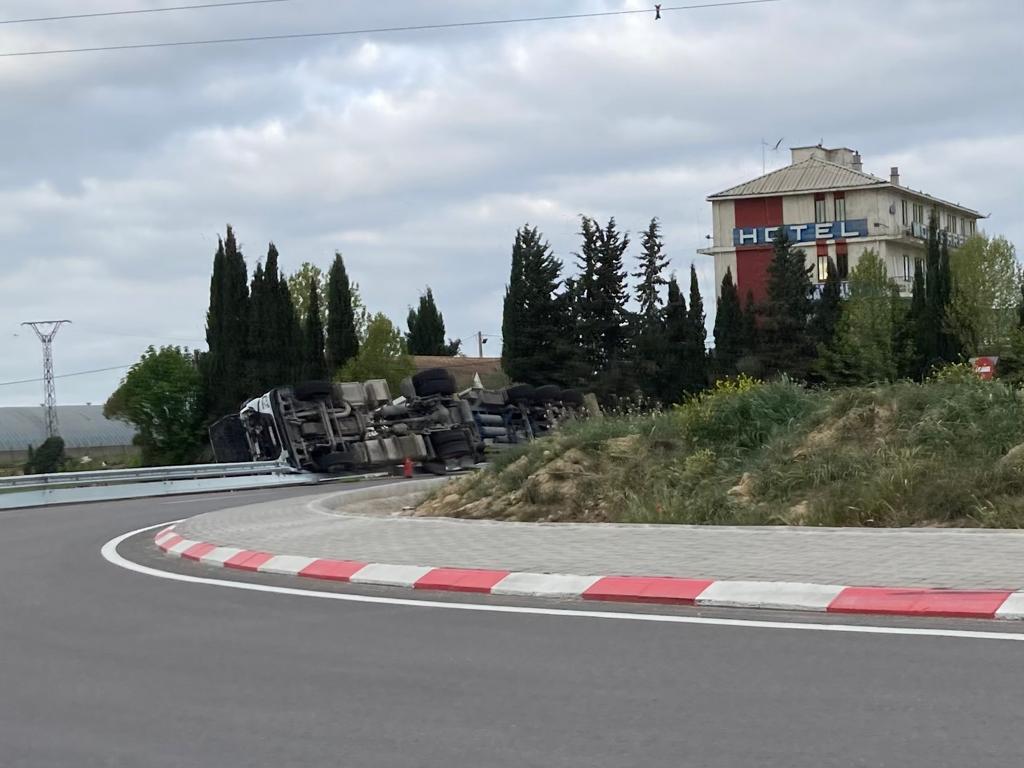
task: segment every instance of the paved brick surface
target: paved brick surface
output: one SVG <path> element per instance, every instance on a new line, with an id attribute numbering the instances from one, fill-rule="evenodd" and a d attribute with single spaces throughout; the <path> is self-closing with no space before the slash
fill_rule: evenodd
<path id="1" fill-rule="evenodd" d="M 1024 589 L 1024 532 L 1010 531 L 930 529 L 849 529 L 617 525 L 611 524 L 534 524 L 407 517 L 401 510 L 419 497 L 399 489 L 392 496 L 347 506 L 344 492 L 287 502 L 276 501 L 204 514 L 181 523 L 176 530 L 188 539 L 282 554 L 396 564 L 581 574 L 661 575 L 712 579 L 802 581 L 834 584 Z"/>

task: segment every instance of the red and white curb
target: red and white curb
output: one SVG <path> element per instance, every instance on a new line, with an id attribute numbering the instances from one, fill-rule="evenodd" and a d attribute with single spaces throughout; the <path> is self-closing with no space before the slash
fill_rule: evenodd
<path id="1" fill-rule="evenodd" d="M 985 619 L 1024 619 L 1024 591 L 864 587 L 788 582 L 754 581 L 721 581 L 672 577 L 596 576 L 382 564 L 274 554 L 184 539 L 169 526 L 155 536 L 156 545 L 168 555 L 226 568 L 352 583 L 486 594 L 722 607 L 760 608 L 839 613 Z"/>

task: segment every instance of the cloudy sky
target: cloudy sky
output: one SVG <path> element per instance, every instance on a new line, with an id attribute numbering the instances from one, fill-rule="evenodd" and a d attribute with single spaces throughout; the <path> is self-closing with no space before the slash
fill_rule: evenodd
<path id="1" fill-rule="evenodd" d="M 652 216 L 661 217 L 674 269 L 697 265 L 706 295 L 713 291 L 711 260 L 696 254 L 711 226 L 706 195 L 761 174 L 761 140 L 784 138 L 783 147 L 819 142 L 861 150 L 867 170 L 882 176 L 899 164 L 904 183 L 992 214 L 984 228 L 1024 245 L 1024 87 L 1019 72 L 1024 0 L 784 0 L 765 5 L 650 14 L 449 30 L 166 49 L 0 59 L 0 384 L 41 375 L 40 345 L 20 321 L 68 317 L 54 347 L 57 375 L 132 363 L 148 344 L 202 345 L 210 266 L 218 232 L 234 224 L 251 267 L 274 240 L 287 270 L 307 260 L 324 265 L 340 249 L 370 308 L 401 320 L 426 284 L 432 286 L 452 336 L 499 332 L 501 302 L 514 229 L 526 221 L 538 225 L 562 258 L 575 249 L 579 213 L 615 218 L 634 233 Z M 254 6 L 0 26 L 0 52 L 479 20 L 649 7 L 634 0 L 419 0 L 290 0 Z M 199 0 L 3 0 L 0 19 L 189 4 Z M 56 389 L 61 403 L 102 402 L 119 382 L 121 371 L 59 378 Z M 0 406 L 40 403 L 40 382 L 0 386 Z M 770 168 L 789 161 L 781 152 L 768 158 Z"/>

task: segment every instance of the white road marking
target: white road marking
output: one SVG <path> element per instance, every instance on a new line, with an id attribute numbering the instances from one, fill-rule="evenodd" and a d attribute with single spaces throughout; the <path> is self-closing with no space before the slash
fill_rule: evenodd
<path id="1" fill-rule="evenodd" d="M 938 628 L 925 628 L 751 620 L 585 610 L 495 605 L 384 597 L 319 591 L 201 577 L 159 570 L 130 561 L 119 554 L 117 548 L 125 540 L 137 534 L 167 526 L 176 520 L 134 530 L 111 539 L 101 549 L 101 556 L 112 564 L 133 572 L 174 581 L 250 591 L 357 603 L 495 613 L 678 624 L 741 627 L 745 628 L 883 635 L 893 635 L 1024 642 L 1024 633 L 992 632 Z"/>

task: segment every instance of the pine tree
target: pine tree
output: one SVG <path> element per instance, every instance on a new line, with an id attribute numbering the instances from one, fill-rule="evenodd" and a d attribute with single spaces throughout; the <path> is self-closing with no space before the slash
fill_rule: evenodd
<path id="1" fill-rule="evenodd" d="M 715 348 L 714 352 L 716 367 L 721 374 L 732 374 L 735 362 L 743 347 L 743 315 L 737 290 L 732 277 L 731 268 L 728 268 L 722 280 L 718 301 L 714 329 Z"/>
<path id="2" fill-rule="evenodd" d="M 567 356 L 573 341 L 567 327 L 568 298 L 556 297 L 562 266 L 536 228 L 527 225 L 517 231 L 512 254 L 512 267 L 504 301 L 502 332 L 503 339 L 502 360 L 504 372 L 515 381 L 533 384 L 570 384 L 575 380 Z"/>
<path id="3" fill-rule="evenodd" d="M 668 282 L 667 300 L 665 310 L 664 328 L 665 352 L 657 376 L 659 399 L 666 404 L 679 402 L 685 396 L 688 378 L 687 369 L 687 358 L 691 341 L 689 337 L 691 323 L 685 299 L 674 274 Z"/>
<path id="4" fill-rule="evenodd" d="M 661 286 L 668 285 L 663 273 L 669 262 L 663 255 L 663 245 L 660 234 L 660 225 L 657 218 L 652 218 L 642 238 L 642 251 L 638 259 L 640 268 L 632 275 L 640 280 L 636 290 L 636 299 L 639 306 L 638 319 L 641 328 L 658 327 L 662 320 L 662 309 Z"/>
<path id="5" fill-rule="evenodd" d="M 638 259 L 639 270 L 632 275 L 639 280 L 635 294 L 639 309 L 634 318 L 633 338 L 635 371 L 639 388 L 648 397 L 660 399 L 658 376 L 667 354 L 667 347 L 664 334 L 664 311 L 661 288 L 669 283 L 663 275 L 669 261 L 663 254 L 663 245 L 660 234 L 660 225 L 657 218 L 652 218 L 642 238 L 642 251 Z"/>
<path id="6" fill-rule="evenodd" d="M 628 236 L 619 233 L 614 218 L 610 218 L 604 230 L 587 217 L 581 217 L 584 241 L 580 259 L 582 270 L 581 278 L 580 333 L 584 360 L 595 375 L 595 388 L 604 396 L 626 394 L 633 389 L 633 381 L 628 344 L 629 314 L 626 308 L 627 296 L 623 256 L 629 244 Z"/>
<path id="7" fill-rule="evenodd" d="M 351 286 L 341 253 L 337 251 L 328 274 L 327 289 L 327 301 L 326 356 L 329 370 L 336 373 L 346 362 L 357 354 L 359 345 L 356 329 L 352 300 Z"/>
<path id="8" fill-rule="evenodd" d="M 572 311 L 576 321 L 576 348 L 575 356 L 578 361 L 580 372 L 586 382 L 592 386 L 601 368 L 600 361 L 601 342 L 596 311 L 596 275 L 598 260 L 598 236 L 599 228 L 596 221 L 586 216 L 581 216 L 581 249 L 576 254 L 576 265 L 580 275 L 571 282 L 572 291 L 571 296 Z"/>
<path id="9" fill-rule="evenodd" d="M 822 347 L 822 367 L 829 382 L 836 384 L 863 384 L 893 380 L 897 374 L 896 359 L 893 348 L 893 306 L 892 283 L 887 274 L 884 263 L 875 251 L 869 249 L 861 255 L 849 278 L 850 298 L 845 302 L 834 339 L 827 347 Z"/>
<path id="10" fill-rule="evenodd" d="M 409 355 L 423 355 L 442 356 L 447 354 L 448 346 L 445 341 L 445 329 L 443 317 L 438 310 L 431 290 L 428 285 L 425 293 L 420 296 L 418 308 L 414 309 L 410 308 L 407 320 L 408 330 L 406 338 Z"/>
<path id="11" fill-rule="evenodd" d="M 319 380 L 327 377 L 327 367 L 324 348 L 324 334 L 319 307 L 319 294 L 318 287 L 315 281 L 311 280 L 309 284 L 309 308 L 303 330 L 303 349 L 302 372 L 301 378 L 308 380 Z"/>
<path id="12" fill-rule="evenodd" d="M 775 240 L 773 259 L 768 268 L 767 297 L 762 331 L 764 362 L 769 372 L 782 372 L 798 379 L 805 378 L 814 359 L 814 344 L 807 327 L 812 307 L 811 298 L 812 287 L 803 250 L 792 248 L 785 233 L 781 229 Z"/>
<path id="13" fill-rule="evenodd" d="M 247 358 L 249 313 L 249 293 L 246 267 L 243 256 L 238 248 L 233 230 L 228 225 L 225 239 L 219 240 L 211 280 L 210 303 L 207 315 L 207 352 L 203 357 L 203 395 L 208 417 L 214 419 L 236 410 L 248 394 Z"/>

